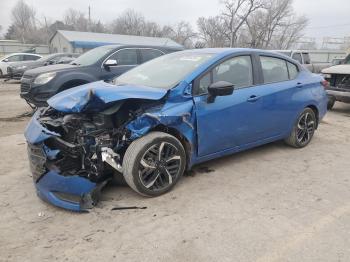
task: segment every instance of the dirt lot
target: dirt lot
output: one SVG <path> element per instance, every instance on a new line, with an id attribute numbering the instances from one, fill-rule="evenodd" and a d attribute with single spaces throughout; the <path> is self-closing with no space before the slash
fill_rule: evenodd
<path id="1" fill-rule="evenodd" d="M 143 198 L 126 187 L 107 187 L 103 193 L 103 201 L 89 213 L 79 214 L 65 211 L 46 204 L 36 196 L 28 168 L 25 140 L 22 134 L 29 117 L 17 117 L 30 109 L 19 97 L 19 88 L 17 83 L 0 84 L 0 144 L 1 149 L 0 172 L 0 261 L 197 261 L 350 261 L 350 105 L 339 104 L 325 118 L 310 145 L 304 149 L 298 150 L 290 148 L 279 142 L 206 163 L 191 176 L 184 177 L 172 192 L 157 198 Z M 116 211 L 110 209 L 120 206 L 144 206 L 148 209 Z"/>

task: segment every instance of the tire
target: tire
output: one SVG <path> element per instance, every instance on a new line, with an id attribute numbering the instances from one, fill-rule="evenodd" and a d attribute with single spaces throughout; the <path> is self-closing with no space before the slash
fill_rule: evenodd
<path id="1" fill-rule="evenodd" d="M 0 70 L 0 78 L 4 77 L 3 76 L 3 73 L 1 69 Z"/>
<path id="2" fill-rule="evenodd" d="M 329 97 L 327 105 L 327 109 L 329 110 L 333 110 L 332 109 L 334 106 L 335 102 L 336 102 L 334 98 L 331 98 Z"/>
<path id="3" fill-rule="evenodd" d="M 314 134 L 315 130 L 317 126 L 317 120 L 314 111 L 310 108 L 306 107 L 303 111 L 298 117 L 296 122 L 293 127 L 292 131 L 287 139 L 285 139 L 286 144 L 296 148 L 302 148 L 309 144 Z"/>
<path id="4" fill-rule="evenodd" d="M 127 184 L 135 191 L 142 195 L 152 197 L 161 195 L 171 190 L 182 176 L 184 172 L 186 164 L 186 153 L 180 141 L 175 137 L 163 132 L 152 132 L 134 141 L 133 141 L 127 149 L 123 159 L 123 175 Z"/>

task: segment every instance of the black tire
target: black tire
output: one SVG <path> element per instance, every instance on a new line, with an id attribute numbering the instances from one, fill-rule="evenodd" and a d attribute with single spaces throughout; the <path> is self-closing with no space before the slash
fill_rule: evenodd
<path id="1" fill-rule="evenodd" d="M 3 73 L 1 69 L 0 70 L 0 78 L 4 77 L 3 76 Z"/>
<path id="2" fill-rule="evenodd" d="M 334 98 L 329 97 L 328 99 L 327 108 L 328 110 L 332 110 L 332 108 L 333 108 L 336 101 Z"/>
<path id="3" fill-rule="evenodd" d="M 127 184 L 134 190 L 140 194 L 146 196 L 158 196 L 171 190 L 175 185 L 183 174 L 186 166 L 186 153 L 180 141 L 175 137 L 163 132 L 152 132 L 134 141 L 133 141 L 127 149 L 123 159 L 123 175 Z"/>
<path id="4" fill-rule="evenodd" d="M 298 116 L 297 120 L 293 127 L 292 131 L 287 139 L 285 139 L 285 142 L 289 145 L 296 148 L 300 148 L 304 147 L 310 143 L 314 134 L 315 130 L 317 126 L 317 119 L 314 112 L 311 108 L 305 108 L 302 113 Z"/>

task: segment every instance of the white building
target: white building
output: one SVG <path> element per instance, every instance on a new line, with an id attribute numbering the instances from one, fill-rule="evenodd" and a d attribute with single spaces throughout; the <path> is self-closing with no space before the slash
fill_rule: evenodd
<path id="1" fill-rule="evenodd" d="M 141 45 L 163 46 L 181 48 L 181 45 L 168 38 L 148 37 L 128 35 L 106 34 L 100 33 L 58 30 L 50 39 L 50 49 L 53 53 L 57 52 L 82 53 L 96 47 L 110 44 Z"/>

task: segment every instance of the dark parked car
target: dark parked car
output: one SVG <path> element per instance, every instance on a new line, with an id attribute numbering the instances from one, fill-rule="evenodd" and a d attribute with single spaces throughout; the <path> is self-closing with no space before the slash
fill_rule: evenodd
<path id="1" fill-rule="evenodd" d="M 73 60 L 79 56 L 79 54 L 63 53 L 54 53 L 56 54 L 51 54 L 43 57 L 38 60 L 34 61 L 30 61 L 16 62 L 10 63 L 7 69 L 7 76 L 8 78 L 17 79 L 21 79 L 25 71 L 36 68 L 44 66 L 58 64 L 63 62 L 60 61 L 67 61 L 64 63 L 69 63 Z"/>
<path id="2" fill-rule="evenodd" d="M 26 71 L 21 80 L 21 91 L 20 96 L 25 99 L 28 103 L 38 107 L 47 105 L 47 99 L 60 92 L 67 89 L 84 84 L 100 80 L 110 80 L 119 75 L 136 66 L 154 58 L 164 55 L 164 54 L 181 50 L 169 47 L 110 45 L 106 45 L 93 49 L 84 54 L 69 64 L 65 65 L 58 64 Z"/>
<path id="3" fill-rule="evenodd" d="M 169 54 L 150 61 L 123 74 L 110 83 L 98 81 L 64 91 L 48 100 L 50 107 L 38 109 L 25 131 L 31 168 L 35 185 L 39 196 L 57 206 L 78 211 L 91 207 L 96 203 L 100 190 L 112 176 L 123 177 L 133 190 L 145 196 L 158 196 L 171 190 L 186 170 L 199 163 L 278 140 L 285 140 L 287 144 L 297 148 L 305 147 L 310 142 L 319 123 L 327 111 L 327 98 L 322 77 L 312 73 L 290 58 L 271 52 L 247 49 L 197 49 Z"/>

